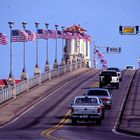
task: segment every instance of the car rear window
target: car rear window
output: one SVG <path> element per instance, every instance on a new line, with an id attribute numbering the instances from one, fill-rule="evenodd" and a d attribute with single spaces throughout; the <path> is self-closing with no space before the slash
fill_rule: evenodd
<path id="1" fill-rule="evenodd" d="M 87 104 L 91 103 L 95 104 L 96 103 L 97 105 L 98 102 L 96 98 L 90 98 L 87 97 L 83 98 L 77 98 L 75 101 L 76 104 Z"/>
<path id="2" fill-rule="evenodd" d="M 91 96 L 95 95 L 96 96 L 108 96 L 108 93 L 106 91 L 102 90 L 89 90 L 87 94 L 87 95 Z"/>

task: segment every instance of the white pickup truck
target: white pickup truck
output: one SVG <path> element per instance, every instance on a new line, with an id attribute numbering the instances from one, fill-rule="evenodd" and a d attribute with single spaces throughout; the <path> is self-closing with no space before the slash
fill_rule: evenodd
<path id="1" fill-rule="evenodd" d="M 71 116 L 72 124 L 76 124 L 78 120 L 79 121 L 93 121 L 95 120 L 97 125 L 101 125 L 102 121 L 104 118 L 105 113 L 105 109 L 101 99 L 95 96 L 94 97 L 92 96 L 76 96 L 72 104 L 71 109 L 72 111 Z"/>

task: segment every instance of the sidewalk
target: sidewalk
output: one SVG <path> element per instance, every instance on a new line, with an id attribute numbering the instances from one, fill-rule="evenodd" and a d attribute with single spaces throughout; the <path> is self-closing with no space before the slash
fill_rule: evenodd
<path id="1" fill-rule="evenodd" d="M 34 87 L 34 88 L 27 92 L 25 92 L 17 97 L 16 99 L 12 99 L 5 103 L 1 105 L 0 106 L 0 126 L 2 126 L 7 123 L 9 122 L 24 112 L 32 106 L 38 102 L 46 96 L 51 92 L 57 88 L 58 87 L 64 84 L 66 82 L 64 82 L 65 80 L 70 81 L 74 77 L 80 73 L 86 73 L 84 72 L 91 70 L 88 68 L 82 68 L 78 70 L 59 77 L 55 79 L 49 80 L 51 81 L 46 81 L 46 82 L 39 86 Z"/>

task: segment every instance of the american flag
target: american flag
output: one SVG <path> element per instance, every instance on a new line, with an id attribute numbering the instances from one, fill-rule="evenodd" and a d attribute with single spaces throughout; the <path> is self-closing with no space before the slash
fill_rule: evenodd
<path id="1" fill-rule="evenodd" d="M 85 33 L 82 33 L 83 39 L 86 41 L 91 41 L 91 37 Z"/>
<path id="2" fill-rule="evenodd" d="M 24 31 L 28 34 L 28 41 L 34 41 L 36 39 L 36 35 L 33 31 L 27 30 Z"/>
<path id="3" fill-rule="evenodd" d="M 25 31 L 17 30 L 12 30 L 12 42 L 23 42 L 28 41 L 28 35 Z"/>
<path id="4" fill-rule="evenodd" d="M 46 30 L 42 29 L 38 29 L 37 32 L 37 36 L 36 34 L 37 38 L 38 39 L 45 39 L 46 37 Z"/>
<path id="5" fill-rule="evenodd" d="M 96 50 L 96 53 L 100 59 L 104 57 L 104 55 L 98 50 Z"/>
<path id="6" fill-rule="evenodd" d="M 55 34 L 56 30 L 55 32 L 52 30 L 44 30 L 44 39 L 49 39 L 47 38 L 54 39 L 54 34 L 56 38 L 56 32 Z"/>
<path id="7" fill-rule="evenodd" d="M 57 30 L 57 38 L 62 38 L 62 31 Z"/>
<path id="8" fill-rule="evenodd" d="M 57 31 L 55 30 L 50 31 L 53 33 L 51 33 L 52 39 L 57 39 L 58 38 L 57 33 Z"/>
<path id="9" fill-rule="evenodd" d="M 6 45 L 7 43 L 7 36 L 5 34 L 1 33 L 0 34 L 0 45 Z"/>
<path id="10" fill-rule="evenodd" d="M 65 32 L 64 30 L 62 37 L 64 39 L 72 39 L 72 33 L 68 32 Z"/>

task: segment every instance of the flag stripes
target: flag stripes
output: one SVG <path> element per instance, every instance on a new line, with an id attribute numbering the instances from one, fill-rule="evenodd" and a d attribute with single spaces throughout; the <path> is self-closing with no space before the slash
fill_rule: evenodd
<path id="1" fill-rule="evenodd" d="M 7 43 L 7 36 L 5 34 L 1 33 L 0 34 L 0 45 L 6 45 Z"/>

